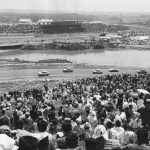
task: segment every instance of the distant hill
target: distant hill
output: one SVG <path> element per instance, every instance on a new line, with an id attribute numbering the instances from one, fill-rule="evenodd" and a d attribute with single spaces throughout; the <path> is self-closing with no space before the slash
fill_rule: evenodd
<path id="1" fill-rule="evenodd" d="M 99 12 L 91 13 L 81 12 L 75 13 L 71 12 L 56 12 L 58 13 L 43 11 L 27 11 L 19 10 L 21 11 L 9 10 L 0 10 L 0 23 L 17 23 L 20 18 L 25 19 L 30 19 L 34 22 L 36 22 L 40 19 L 53 19 L 54 21 L 67 20 L 73 20 L 90 21 L 103 21 L 107 23 L 119 23 L 120 19 L 120 14 L 118 13 L 109 13 Z"/>
<path id="2" fill-rule="evenodd" d="M 17 10 L 0 10 L 0 23 L 17 23 L 20 18 L 25 19 L 30 19 L 34 22 L 36 22 L 40 19 L 53 19 L 54 21 L 69 20 L 94 21 L 103 21 L 104 23 L 113 24 L 120 24 L 121 16 L 121 11 L 120 13 L 116 12 L 79 12 L 75 13 L 71 12 L 60 12 L 54 13 L 56 12 L 40 11 L 35 11 Z M 147 21 L 149 22 L 144 24 L 149 24 L 150 17 L 150 13 L 124 13 L 126 12 L 122 13 L 122 19 L 123 23 L 129 23 L 140 22 L 140 24 L 142 24 L 141 22 L 147 22 Z"/>

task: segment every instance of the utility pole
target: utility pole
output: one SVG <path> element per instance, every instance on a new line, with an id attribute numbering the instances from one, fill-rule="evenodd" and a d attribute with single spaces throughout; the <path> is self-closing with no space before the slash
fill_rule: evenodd
<path id="1" fill-rule="evenodd" d="M 122 13 L 121 11 L 120 22 L 121 27 L 123 22 L 122 17 Z"/>

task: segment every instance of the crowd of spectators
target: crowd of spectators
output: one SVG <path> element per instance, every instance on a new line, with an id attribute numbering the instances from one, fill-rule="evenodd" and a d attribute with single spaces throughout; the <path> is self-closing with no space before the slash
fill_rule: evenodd
<path id="1" fill-rule="evenodd" d="M 123 26 L 117 25 L 107 25 L 99 23 L 92 23 L 94 24 L 89 23 L 71 24 L 61 24 L 61 21 L 59 26 L 59 24 L 46 25 L 32 24 L 20 24 L 22 23 L 14 24 L 1 24 L 0 27 L 0 33 L 3 34 L 17 34 L 21 33 L 25 34 L 34 33 L 34 34 L 39 33 L 64 33 L 85 32 L 103 32 L 105 31 L 110 32 L 114 32 L 128 30 L 128 28 Z"/>
<path id="2" fill-rule="evenodd" d="M 98 23 L 90 24 L 92 23 L 86 23 L 82 25 L 86 32 L 112 32 L 125 31 L 129 29 L 128 27 L 119 25 L 109 25 Z"/>
<path id="3" fill-rule="evenodd" d="M 25 34 L 34 33 L 34 34 L 42 32 L 41 31 L 41 29 L 39 25 L 35 24 L 11 24 L 3 25 L 4 24 L 0 25 L 0 33 L 11 34 L 9 33 L 13 34 L 17 34 L 21 33 Z"/>
<path id="4" fill-rule="evenodd" d="M 105 75 L 94 77 L 89 77 L 78 79 L 71 81 L 65 81 L 57 83 L 56 85 L 50 86 L 49 83 L 45 83 L 42 88 L 35 89 L 37 88 L 30 89 L 9 91 L 0 95 L 0 149 L 8 150 L 13 150 L 17 149 L 22 150 L 69 150 L 109 150 L 113 149 L 118 150 L 122 149 L 127 150 L 149 150 L 150 132 L 150 97 L 149 93 L 150 89 L 150 74 L 127 74 L 115 75 Z"/>

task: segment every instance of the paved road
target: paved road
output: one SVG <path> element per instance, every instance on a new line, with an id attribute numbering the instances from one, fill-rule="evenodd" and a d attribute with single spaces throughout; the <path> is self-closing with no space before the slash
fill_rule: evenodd
<path id="1" fill-rule="evenodd" d="M 40 69 L 25 69 L 23 70 L 1 70 L 0 73 L 0 81 L 18 80 L 23 80 L 23 79 L 27 80 L 42 79 L 65 79 L 74 78 L 74 79 L 79 77 L 94 76 L 98 76 L 92 74 L 92 69 L 75 69 L 74 72 L 70 73 L 64 73 L 63 74 L 62 69 L 45 69 L 45 70 L 50 72 L 50 75 L 46 77 L 39 77 L 37 76 L 38 72 L 43 71 Z M 126 70 L 120 69 L 118 73 L 117 74 L 122 73 L 135 73 L 138 71 L 136 70 L 130 70 L 124 69 Z M 104 75 L 105 74 L 115 74 L 117 73 L 109 73 L 108 69 L 102 69 Z M 149 73 L 150 71 L 150 70 L 148 71 Z"/>

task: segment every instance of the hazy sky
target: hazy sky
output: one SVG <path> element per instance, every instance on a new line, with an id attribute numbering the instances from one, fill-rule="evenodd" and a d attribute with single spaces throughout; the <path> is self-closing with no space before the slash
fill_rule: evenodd
<path id="1" fill-rule="evenodd" d="M 135 12 L 150 12 L 150 0 L 0 0 L 0 9 L 14 9 L 33 10 L 39 10 L 58 11 L 100 11 L 117 11 L 122 12 L 126 11 Z"/>

